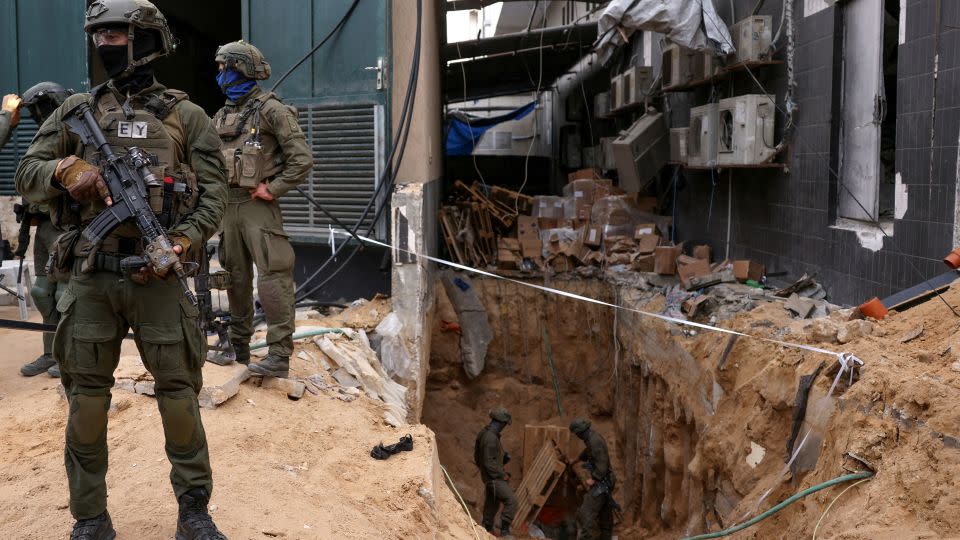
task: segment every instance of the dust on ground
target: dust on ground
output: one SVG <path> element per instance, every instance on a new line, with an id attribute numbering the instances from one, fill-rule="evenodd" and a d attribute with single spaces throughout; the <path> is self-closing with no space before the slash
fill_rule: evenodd
<path id="1" fill-rule="evenodd" d="M 446 485 L 434 485 L 435 467 L 434 434 L 421 424 L 394 429 L 382 421 L 382 406 L 363 396 L 349 403 L 328 392 L 291 402 L 283 392 L 254 387 L 246 383 L 238 395 L 215 410 L 202 410 L 214 473 L 214 489 L 210 509 L 218 525 L 229 538 L 354 539 L 475 538 L 472 526 Z M 28 379 L 19 375 L 19 366 L 41 352 L 41 335 L 0 330 L 0 345 L 6 352 L 0 356 L 0 423 L 4 437 L 0 449 L 0 530 L 6 538 L 42 539 L 67 537 L 72 526 L 63 458 L 66 403 L 57 393 L 58 382 L 43 375 Z M 109 421 L 110 468 L 107 476 L 109 509 L 120 539 L 170 539 L 175 529 L 178 509 L 168 480 L 169 465 L 164 454 L 162 428 L 154 399 L 115 390 Z M 401 453 L 385 461 L 375 461 L 368 454 L 377 443 L 391 444 L 409 432 L 414 436 L 414 451 Z M 16 308 L 0 308 L 0 317 L 16 318 Z M 136 354 L 133 342 L 126 342 L 123 354 Z"/>

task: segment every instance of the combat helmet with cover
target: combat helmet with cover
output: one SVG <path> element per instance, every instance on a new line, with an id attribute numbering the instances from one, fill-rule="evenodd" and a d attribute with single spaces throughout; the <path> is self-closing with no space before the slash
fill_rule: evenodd
<path id="1" fill-rule="evenodd" d="M 271 67 L 260 50 L 250 43 L 241 40 L 223 45 L 216 51 L 215 62 L 224 64 L 228 68 L 236 71 L 248 79 L 259 80 L 267 80 L 271 75 Z"/>
<path id="2" fill-rule="evenodd" d="M 170 54 L 176 49 L 175 41 L 165 17 L 154 4 L 147 0 L 97 0 L 89 5 L 86 12 L 84 30 L 93 37 L 100 28 L 121 28 L 126 27 L 129 40 L 127 47 L 127 65 L 124 73 L 130 73 L 138 67 Z M 156 43 L 152 51 L 135 51 L 135 41 L 141 32 L 153 32 Z M 142 53 L 141 57 L 137 59 L 137 52 Z"/>

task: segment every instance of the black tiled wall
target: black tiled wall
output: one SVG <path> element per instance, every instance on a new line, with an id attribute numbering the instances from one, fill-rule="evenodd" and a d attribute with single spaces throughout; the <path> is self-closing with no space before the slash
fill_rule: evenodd
<path id="1" fill-rule="evenodd" d="M 831 169 L 836 170 L 838 129 L 834 117 L 839 105 L 838 88 L 841 8 L 830 7 L 804 18 L 804 1 L 795 1 L 797 105 L 795 136 L 790 139 L 790 171 L 733 169 L 729 257 L 760 259 L 770 272 L 788 272 L 781 280 L 794 280 L 805 272 L 817 274 L 834 303 L 858 304 L 874 296 L 883 297 L 947 271 L 940 259 L 952 249 L 960 131 L 960 2 L 949 0 L 907 0 L 906 42 L 899 47 L 896 168 L 907 188 L 909 204 L 903 219 L 895 220 L 893 236 L 885 239 L 882 250 L 874 252 L 862 247 L 853 232 L 833 228 L 837 180 Z M 714 177 L 711 173 L 687 171 L 678 194 L 678 237 L 692 243 L 710 243 L 718 259 L 725 256 L 730 173 L 725 171 Z M 786 81 L 786 66 L 755 68 L 756 79 L 783 104 Z M 720 82 L 716 89 L 724 96 L 760 92 L 748 74 L 738 74 L 730 82 Z M 774 27 L 779 23 L 783 0 L 767 0 L 759 13 L 773 15 Z M 756 0 L 734 0 L 737 17 L 742 19 L 756 4 Z M 708 101 L 710 89 L 702 89 L 683 97 L 693 105 Z M 729 1 L 714 2 L 725 22 L 731 21 Z M 779 142 L 785 118 L 778 114 L 777 129 Z M 783 49 L 775 58 L 785 59 Z"/>

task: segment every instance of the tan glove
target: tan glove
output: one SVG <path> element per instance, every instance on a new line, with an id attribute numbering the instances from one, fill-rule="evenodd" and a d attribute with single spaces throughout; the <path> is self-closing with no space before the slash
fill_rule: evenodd
<path id="1" fill-rule="evenodd" d="M 11 119 L 10 123 L 12 128 L 17 126 L 20 120 L 20 107 L 23 100 L 15 94 L 9 94 L 4 96 L 2 103 L 2 110 L 11 113 Z"/>
<path id="2" fill-rule="evenodd" d="M 72 198 L 80 202 L 88 202 L 98 198 L 103 199 L 108 206 L 113 204 L 106 184 L 101 176 L 99 168 L 75 156 L 70 156 L 60 161 L 55 170 L 54 177 L 68 192 Z"/>
<path id="3" fill-rule="evenodd" d="M 175 233 L 168 234 L 168 236 L 175 249 L 178 245 L 182 249 L 178 255 L 182 258 L 187 254 L 192 244 L 189 238 L 183 235 Z"/>

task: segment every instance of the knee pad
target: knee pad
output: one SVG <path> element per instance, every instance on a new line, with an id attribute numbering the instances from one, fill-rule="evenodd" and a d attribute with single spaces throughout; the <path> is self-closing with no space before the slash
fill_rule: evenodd
<path id="1" fill-rule="evenodd" d="M 51 283 L 46 276 L 41 276 L 36 278 L 30 293 L 34 302 L 44 319 L 48 318 L 56 311 L 56 285 Z"/>
<path id="2" fill-rule="evenodd" d="M 172 450 L 179 453 L 188 452 L 195 448 L 201 428 L 201 422 L 196 395 L 190 388 L 169 392 L 158 392 L 157 399 L 166 438 Z"/>
<path id="3" fill-rule="evenodd" d="M 92 445 L 106 435 L 107 417 L 111 399 L 109 395 L 91 395 L 79 393 L 71 396 L 70 401 L 70 411 L 68 421 L 67 434 L 70 439 L 78 444 L 86 446 Z"/>

